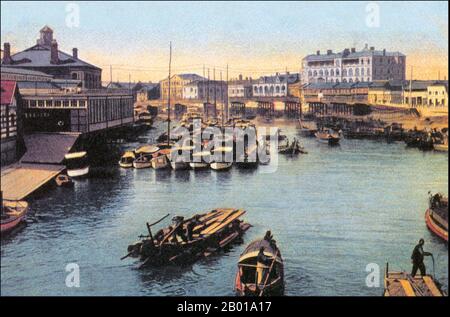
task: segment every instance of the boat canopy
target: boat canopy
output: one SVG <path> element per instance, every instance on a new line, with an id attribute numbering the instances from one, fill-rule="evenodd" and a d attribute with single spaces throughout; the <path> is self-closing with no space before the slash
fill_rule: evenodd
<path id="1" fill-rule="evenodd" d="M 151 154 L 157 152 L 159 149 L 159 147 L 152 145 L 145 145 L 136 149 L 135 153 L 138 154 L 147 154 L 145 153 Z"/>
<path id="2" fill-rule="evenodd" d="M 65 155 L 65 159 L 73 159 L 82 158 L 86 156 L 87 154 L 87 152 L 86 151 L 83 151 L 79 152 L 69 153 Z"/>
<path id="3" fill-rule="evenodd" d="M 134 158 L 135 156 L 134 152 L 131 151 L 127 151 L 123 154 L 122 158 Z"/>
<path id="4" fill-rule="evenodd" d="M 260 247 L 264 247 L 264 255 L 271 257 L 272 257 L 276 254 L 277 249 L 272 246 L 269 242 L 263 239 L 259 239 L 261 240 L 256 240 L 250 243 L 241 255 L 240 260 L 239 258 L 239 263 L 242 263 L 251 258 L 256 258 L 258 255 Z M 282 259 L 281 259 L 280 255 L 278 255 L 276 261 L 277 262 L 282 263 Z"/>

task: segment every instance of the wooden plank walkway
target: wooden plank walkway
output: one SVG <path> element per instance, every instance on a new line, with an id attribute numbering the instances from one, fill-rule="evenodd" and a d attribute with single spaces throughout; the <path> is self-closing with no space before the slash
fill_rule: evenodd
<path id="1" fill-rule="evenodd" d="M 27 164 L 23 163 L 24 164 L 16 164 L 11 166 L 6 169 L 1 171 L 1 190 L 3 193 L 3 198 L 9 200 L 22 200 L 42 186 L 50 181 L 63 170 L 66 168 L 62 165 Z"/>

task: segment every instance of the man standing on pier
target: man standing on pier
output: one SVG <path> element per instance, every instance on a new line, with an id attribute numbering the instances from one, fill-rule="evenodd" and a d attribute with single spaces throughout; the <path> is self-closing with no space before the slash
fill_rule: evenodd
<path id="1" fill-rule="evenodd" d="M 418 245 L 416 245 L 413 251 L 411 258 L 413 265 L 411 274 L 413 278 L 416 274 L 418 269 L 419 269 L 422 276 L 426 275 L 426 268 L 423 261 L 424 260 L 424 256 L 432 256 L 432 254 L 428 252 L 424 252 L 423 247 L 424 243 L 424 239 L 420 239 Z"/>

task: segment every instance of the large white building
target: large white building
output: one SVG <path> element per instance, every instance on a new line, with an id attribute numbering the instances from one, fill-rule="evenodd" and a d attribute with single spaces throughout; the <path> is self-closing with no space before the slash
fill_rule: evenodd
<path id="1" fill-rule="evenodd" d="M 253 97 L 283 97 L 288 95 L 288 91 L 289 85 L 297 82 L 300 80 L 300 74 L 296 73 L 287 73 L 283 74 L 277 73 L 273 76 L 264 76 L 260 77 L 258 81 L 252 85 L 253 87 Z"/>
<path id="2" fill-rule="evenodd" d="M 189 83 L 184 85 L 183 90 L 182 97 L 183 99 L 202 100 L 213 102 L 214 100 L 218 101 L 222 101 L 226 100 L 227 94 L 227 85 L 225 81 L 215 80 L 209 80 L 195 80 Z"/>
<path id="3" fill-rule="evenodd" d="M 399 52 L 387 52 L 385 49 L 381 50 L 377 50 L 373 47 L 368 48 L 367 44 L 361 51 L 356 51 L 356 48 L 346 49 L 338 53 L 334 53 L 330 49 L 325 54 L 321 54 L 319 50 L 314 54 L 308 55 L 302 59 L 302 77 L 303 83 L 322 82 L 369 82 L 377 80 L 405 80 L 405 74 L 406 56 Z"/>

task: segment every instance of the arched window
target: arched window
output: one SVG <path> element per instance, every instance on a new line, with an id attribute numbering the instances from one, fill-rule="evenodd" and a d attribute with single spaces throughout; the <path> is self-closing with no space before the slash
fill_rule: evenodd
<path id="1" fill-rule="evenodd" d="M 278 93 L 280 92 L 280 87 L 278 86 L 276 86 L 276 91 L 275 89 L 276 93 Z"/>
<path id="2" fill-rule="evenodd" d="M 313 72 L 314 76 L 317 76 L 317 71 L 315 71 Z"/>
<path id="3" fill-rule="evenodd" d="M 323 76 L 323 70 L 320 70 L 319 72 L 319 76 Z"/>
<path id="4" fill-rule="evenodd" d="M 334 71 L 335 70 L 331 69 L 330 74 L 332 76 L 334 76 Z"/>
<path id="5" fill-rule="evenodd" d="M 350 83 L 354 82 L 353 81 L 350 77 L 349 82 Z"/>
<path id="6" fill-rule="evenodd" d="M 359 72 L 360 74 L 359 69 L 360 68 L 356 68 L 355 72 L 355 76 L 359 76 Z"/>
<path id="7" fill-rule="evenodd" d="M 327 70 L 325 70 L 325 76 L 329 77 L 327 76 L 329 76 L 329 71 Z"/>
<path id="8" fill-rule="evenodd" d="M 254 86 L 254 90 L 256 94 L 258 91 L 258 87 L 256 86 Z"/>
<path id="9" fill-rule="evenodd" d="M 341 81 L 344 83 L 348 82 L 347 81 L 345 78 Z"/>
<path id="10" fill-rule="evenodd" d="M 261 85 L 259 88 L 259 93 L 262 94 L 263 92 L 263 88 Z"/>
<path id="11" fill-rule="evenodd" d="M 353 69 L 350 68 L 348 71 L 348 76 L 353 76 Z"/>
<path id="12" fill-rule="evenodd" d="M 336 76 L 339 76 L 340 72 L 339 69 L 336 69 Z"/>
<path id="13" fill-rule="evenodd" d="M 347 71 L 345 68 L 342 72 L 342 76 L 347 76 Z"/>
<path id="14" fill-rule="evenodd" d="M 270 94 L 273 94 L 274 92 L 274 88 L 272 85 L 270 88 Z"/>
<path id="15" fill-rule="evenodd" d="M 364 76 L 364 68 L 361 68 L 361 75 Z"/>
<path id="16" fill-rule="evenodd" d="M 267 95 L 268 91 L 268 86 L 265 86 L 264 89 L 264 91 Z"/>
<path id="17" fill-rule="evenodd" d="M 282 85 L 281 88 L 282 91 L 284 92 L 286 88 L 285 85 Z"/>

